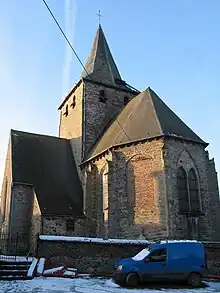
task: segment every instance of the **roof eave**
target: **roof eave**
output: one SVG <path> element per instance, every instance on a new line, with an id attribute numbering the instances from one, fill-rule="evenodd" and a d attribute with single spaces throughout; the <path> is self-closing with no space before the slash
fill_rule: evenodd
<path id="1" fill-rule="evenodd" d="M 145 141 L 156 139 L 162 138 L 165 135 L 158 135 L 153 137 L 140 139 L 127 142 L 120 143 L 112 145 L 109 147 L 100 152 L 86 160 L 87 161 L 80 162 L 82 163 L 78 166 L 83 166 L 85 164 L 98 157 L 104 153 L 114 148 L 122 147 L 127 145 L 136 144 L 140 142 L 141 143 Z"/>
<path id="2" fill-rule="evenodd" d="M 72 94 L 78 86 L 82 83 L 83 79 L 84 78 L 81 78 L 70 91 L 65 98 L 61 104 L 58 108 L 58 110 L 60 110 Z"/>
<path id="3" fill-rule="evenodd" d="M 109 84 L 106 84 L 106 83 L 94 80 L 92 78 L 88 78 L 89 76 L 81 78 L 85 81 L 90 82 L 95 84 L 102 85 L 112 88 L 120 90 L 125 92 L 129 92 L 133 93 L 137 95 L 141 92 L 138 90 L 126 83 L 127 87 L 123 87 L 125 88 L 112 84 L 113 85 Z"/>
<path id="4" fill-rule="evenodd" d="M 181 140 L 185 140 L 190 142 L 200 144 L 204 146 L 205 148 L 210 144 L 202 141 L 201 142 L 197 141 L 182 137 L 174 136 L 175 135 L 171 135 L 165 134 L 167 135 L 162 134 L 164 135 L 160 135 L 152 137 L 135 140 L 123 143 L 116 144 L 109 147 L 100 152 L 86 160 L 86 161 L 81 162 L 79 165 L 81 167 L 87 163 L 88 163 L 94 159 L 98 158 L 100 156 L 106 152 L 111 150 L 114 148 L 120 147 L 132 144 L 136 144 L 140 142 L 141 143 L 145 141 L 162 138 L 162 137 L 167 138 L 172 138 Z"/>
<path id="5" fill-rule="evenodd" d="M 164 134 L 164 137 L 167 138 L 171 138 L 176 139 L 183 140 L 198 144 L 202 145 L 206 148 L 209 144 L 210 143 L 205 142 L 201 140 L 201 141 L 191 139 L 183 137 L 170 134 Z"/>
<path id="6" fill-rule="evenodd" d="M 85 218 L 85 214 L 81 213 L 83 214 L 68 213 L 60 214 L 56 214 L 52 213 L 42 212 L 42 216 L 45 217 L 71 217 L 76 219 Z"/>

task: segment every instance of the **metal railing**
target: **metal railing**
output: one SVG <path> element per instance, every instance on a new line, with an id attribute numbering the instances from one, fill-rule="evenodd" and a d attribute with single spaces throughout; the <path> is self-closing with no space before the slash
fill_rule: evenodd
<path id="1" fill-rule="evenodd" d="M 1 233 L 0 238 L 0 261 L 16 261 L 19 256 L 23 256 L 25 260 L 28 254 L 28 258 L 29 257 L 31 253 L 35 253 L 34 249 L 35 241 L 32 241 L 30 245 L 30 235 L 28 234 L 19 233 L 11 234 Z"/>

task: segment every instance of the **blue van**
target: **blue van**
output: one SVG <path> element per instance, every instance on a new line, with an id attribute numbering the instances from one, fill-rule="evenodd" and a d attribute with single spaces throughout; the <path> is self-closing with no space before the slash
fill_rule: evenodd
<path id="1" fill-rule="evenodd" d="M 131 258 L 118 260 L 115 265 L 115 275 L 114 273 L 115 282 L 121 285 L 125 285 L 133 287 L 138 286 L 141 282 L 164 281 L 187 281 L 190 286 L 195 287 L 199 287 L 205 274 L 207 268 L 206 261 L 206 253 L 203 244 L 197 241 L 162 241 L 160 242 L 152 244 L 145 249 L 144 249 L 135 256 Z"/>

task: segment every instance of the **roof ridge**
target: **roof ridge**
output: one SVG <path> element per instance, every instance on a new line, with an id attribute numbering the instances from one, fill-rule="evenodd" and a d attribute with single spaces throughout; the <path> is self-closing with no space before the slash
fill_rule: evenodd
<path id="1" fill-rule="evenodd" d="M 177 121 L 181 123 L 181 126 L 184 126 L 189 132 L 187 133 L 191 133 L 190 132 L 197 138 L 194 140 L 198 142 L 199 140 L 205 144 L 208 144 L 200 138 L 196 133 L 196 132 L 189 127 L 184 121 L 184 120 L 177 115 L 161 98 L 157 95 L 157 93 L 150 88 L 151 95 L 155 110 L 159 110 L 156 108 L 158 108 L 157 101 L 163 105 L 164 109 L 166 109 L 169 111 L 168 115 L 171 116 L 175 117 L 177 120 Z M 166 128 L 164 124 L 163 117 L 162 115 L 159 115 L 157 114 L 157 117 L 161 126 L 162 132 L 165 134 L 173 136 L 176 136 L 176 134 L 171 132 L 167 132 Z M 160 116 L 161 120 L 160 121 L 159 117 Z M 153 98 L 155 97 L 156 99 Z M 187 138 L 186 136 L 185 138 Z M 165 127 L 162 127 L 163 126 Z"/>
<path id="2" fill-rule="evenodd" d="M 11 135 L 21 134 L 26 135 L 38 136 L 51 138 L 56 139 L 69 141 L 69 139 L 64 138 L 56 136 L 44 134 L 30 132 L 24 131 L 19 130 L 11 129 L 10 134 L 11 132 Z"/>
<path id="3" fill-rule="evenodd" d="M 95 79 L 103 79 L 103 78 L 107 80 L 111 83 L 115 84 L 115 79 L 117 79 L 121 80 L 121 77 L 118 69 L 114 59 L 113 57 L 101 25 L 99 25 L 93 43 L 91 50 L 84 69 L 81 75 L 82 78 L 87 77 L 92 77 Z M 104 78 L 103 76 L 102 72 L 103 74 L 104 72 Z"/>
<path id="4" fill-rule="evenodd" d="M 96 41 L 95 51 L 94 54 L 95 52 L 94 56 L 95 54 L 94 62 L 92 64 L 92 73 L 94 70 L 95 64 L 97 57 L 98 43 L 100 35 L 100 31 L 102 30 L 100 23 L 99 25 L 96 37 L 95 36 L 95 40 L 94 42 Z M 91 74 L 90 72 L 89 75 Z"/>
<path id="5" fill-rule="evenodd" d="M 120 143 L 122 144 L 126 144 L 133 141 L 141 141 L 151 139 L 158 137 L 171 137 L 178 139 L 200 144 L 205 148 L 207 145 L 191 128 L 170 109 L 150 87 L 149 87 L 143 91 L 132 99 L 122 110 L 114 121 L 109 126 L 105 132 L 84 160 L 87 161 L 108 149 Z M 122 133 L 124 128 L 126 132 L 126 134 Z M 119 120 L 118 126 L 116 119 Z"/>
<path id="6" fill-rule="evenodd" d="M 104 42 L 105 52 L 106 58 L 108 62 L 107 61 L 108 65 L 109 71 L 111 75 L 112 79 L 113 80 L 114 80 L 114 76 L 111 68 L 108 54 L 107 54 L 106 50 L 108 50 L 108 48 L 106 48 L 107 42 Z M 103 38 L 105 39 L 104 32 L 103 34 Z M 120 73 L 118 71 L 118 73 L 120 77 Z M 117 70 L 117 65 L 116 68 Z"/>
<path id="7" fill-rule="evenodd" d="M 134 101 L 135 99 L 138 95 L 134 97 L 121 111 L 109 127 L 111 127 L 111 126 L 114 122 L 118 121 L 118 119 L 120 115 L 128 105 L 128 104 L 133 102 L 134 103 L 136 102 Z M 124 129 L 125 127 L 124 128 L 125 122 L 124 125 L 123 124 L 122 126 L 120 122 L 121 128 L 120 126 L 120 132 L 118 134 L 117 139 L 122 131 L 125 135 L 126 134 L 126 135 L 129 140 L 130 143 L 131 139 L 130 138 L 126 133 Z M 127 116 L 127 120 L 132 116 L 132 112 L 137 108 L 139 103 L 136 103 L 135 107 L 131 110 L 129 115 Z"/>
<path id="8" fill-rule="evenodd" d="M 155 113 L 155 117 L 158 124 L 159 128 L 162 134 L 163 132 L 163 130 L 157 114 L 156 111 L 152 96 L 151 94 L 152 90 L 149 86 L 147 89 L 146 89 L 150 97 L 150 101 L 154 112 Z"/>

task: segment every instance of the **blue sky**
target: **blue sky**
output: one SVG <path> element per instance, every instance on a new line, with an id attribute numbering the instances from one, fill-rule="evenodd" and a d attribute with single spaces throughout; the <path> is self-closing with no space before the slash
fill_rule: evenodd
<path id="1" fill-rule="evenodd" d="M 220 1 L 190 0 L 177 1 L 173 0 L 140 0 L 136 1 L 118 0 L 105 1 L 97 0 L 90 1 L 86 0 L 46 0 L 64 29 L 81 59 L 85 63 L 94 39 L 98 24 L 97 12 L 100 8 L 102 16 L 102 26 L 114 57 L 123 78 L 129 83 L 141 90 L 149 86 L 200 136 L 211 145 L 208 148 L 211 157 L 215 157 L 217 170 L 220 174 L 220 157 L 219 153 L 220 137 L 220 119 L 218 111 L 220 107 L 219 89 L 220 71 L 220 41 L 219 36 L 220 20 L 219 16 L 220 6 Z M 0 127 L 0 185 L 2 177 L 10 128 L 33 132 L 57 135 L 59 118 L 57 108 L 64 96 L 78 79 L 82 70 L 80 65 L 67 46 L 63 38 L 41 0 L 0 0 L 0 98 L 1 102 L 0 113 L 1 120 Z"/>

